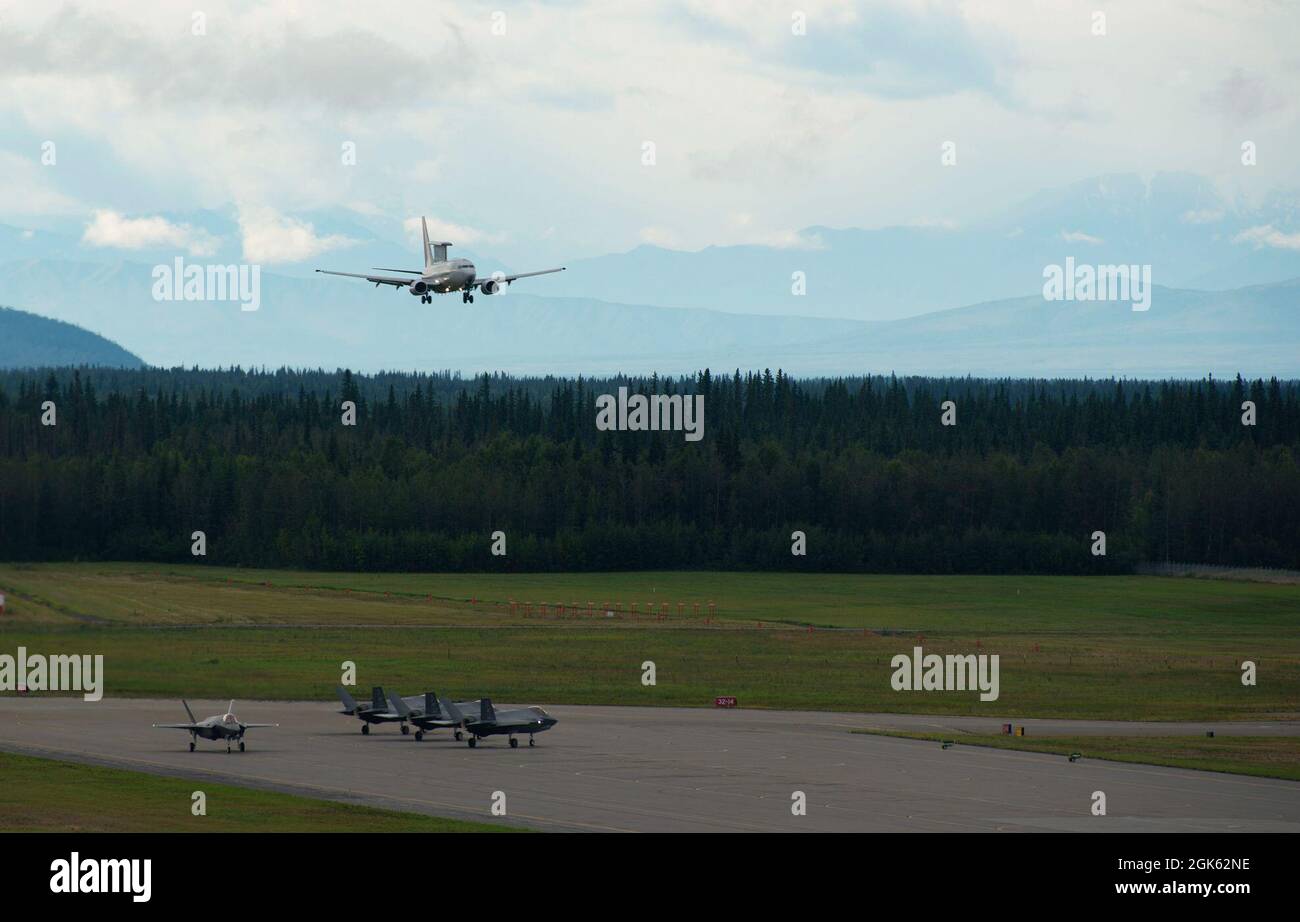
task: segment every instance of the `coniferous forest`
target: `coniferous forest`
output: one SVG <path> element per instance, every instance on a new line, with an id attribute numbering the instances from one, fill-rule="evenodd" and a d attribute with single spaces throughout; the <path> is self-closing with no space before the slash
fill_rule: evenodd
<path id="1" fill-rule="evenodd" d="M 208 562 L 231 565 L 357 570 L 498 570 L 755 569 L 943 573 L 1116 573 L 1149 561 L 1300 568 L 1300 383 L 1275 381 L 1064 381 L 909 378 L 794 379 L 779 372 L 701 374 L 686 378 L 579 379 L 452 375 L 82 368 L 0 372 L 0 560 L 191 560 L 191 534 L 205 531 Z M 691 443 L 679 432 L 599 432 L 594 400 L 622 385 L 640 393 L 703 394 L 704 438 Z M 806 532 L 807 556 L 791 556 L 793 531 Z M 941 426 L 942 402 L 955 403 L 956 426 Z M 507 535 L 507 556 L 490 553 L 495 530 Z M 1106 556 L 1091 553 L 1096 530 L 1106 532 Z M 356 425 L 343 425 L 341 406 L 356 403 Z M 1254 403 L 1255 425 L 1242 424 L 1245 401 Z M 54 403 L 54 426 L 41 423 L 46 401 Z"/>

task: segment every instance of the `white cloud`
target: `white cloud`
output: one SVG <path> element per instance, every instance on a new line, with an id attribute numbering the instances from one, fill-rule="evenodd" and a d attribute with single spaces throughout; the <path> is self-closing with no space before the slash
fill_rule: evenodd
<path id="1" fill-rule="evenodd" d="M 436 218 L 426 216 L 431 240 L 442 240 L 461 245 L 474 245 L 480 243 L 498 243 L 505 239 L 504 235 L 482 231 L 476 228 L 445 221 Z M 413 241 L 421 241 L 422 236 L 420 216 L 406 218 L 403 224 L 404 230 Z"/>
<path id="2" fill-rule="evenodd" d="M 1183 213 L 1181 219 L 1183 223 L 1197 225 L 1215 223 L 1221 220 L 1225 217 L 1225 212 L 1220 209 L 1202 209 L 1200 210 L 1190 210 Z"/>
<path id="3" fill-rule="evenodd" d="M 1081 231 L 1068 231 L 1062 230 L 1060 234 L 1062 240 L 1066 242 L 1072 242 L 1085 243 L 1095 245 L 1104 243 L 1104 240 Z"/>
<path id="4" fill-rule="evenodd" d="M 640 229 L 638 236 L 641 242 L 666 249 L 684 249 L 679 236 L 672 230 L 656 226 L 647 226 Z"/>
<path id="5" fill-rule="evenodd" d="M 1287 233 L 1277 229 L 1273 225 L 1269 224 L 1249 228 L 1237 234 L 1233 239 L 1233 243 L 1251 243 L 1258 247 L 1265 247 L 1292 250 L 1300 250 L 1300 233 Z"/>
<path id="6" fill-rule="evenodd" d="M 328 251 L 352 245 L 357 241 L 342 235 L 317 236 L 312 224 L 282 215 L 272 209 L 259 206 L 240 206 L 239 220 L 242 236 L 244 260 L 259 264 L 289 263 L 306 260 Z"/>
<path id="7" fill-rule="evenodd" d="M 219 240 L 200 228 L 184 224 L 175 224 L 160 216 L 131 218 L 110 210 L 96 210 L 84 231 L 81 241 L 91 246 L 132 250 L 156 248 L 170 248 L 183 249 L 193 256 L 209 256 L 217 251 Z"/>
<path id="8" fill-rule="evenodd" d="M 774 231 L 766 233 L 751 235 L 737 242 L 741 244 L 758 245 L 781 249 L 802 250 L 820 250 L 826 246 L 819 234 L 800 231 Z"/>
<path id="9" fill-rule="evenodd" d="M 27 159 L 0 149 L 0 212 L 0 221 L 5 216 L 45 216 L 56 214 L 84 213 L 84 206 L 57 189 L 58 168 L 38 165 L 36 156 Z"/>
<path id="10" fill-rule="evenodd" d="M 806 226 L 898 227 L 917 215 L 949 215 L 964 226 L 1033 191 L 1108 172 L 1187 171 L 1222 180 L 1244 172 L 1210 137 L 1243 138 L 1241 106 L 1273 151 L 1300 146 L 1300 105 L 1281 89 L 1294 83 L 1295 8 L 1284 4 L 1164 0 L 1124 5 L 1105 38 L 1092 37 L 1086 7 L 1007 0 L 898 0 L 877 4 L 806 0 L 807 35 L 790 34 L 791 8 L 777 0 L 672 4 L 630 0 L 615 15 L 595 0 L 510 6 L 507 34 L 491 35 L 490 6 L 390 0 L 385 29 L 366 4 L 219 4 L 209 11 L 207 35 L 195 36 L 164 0 L 7 5 L 0 37 L 0 115 L 7 151 L 35 150 L 44 138 L 60 141 L 60 165 L 0 184 L 0 218 L 86 211 L 65 201 L 111 175 L 115 194 L 96 203 L 131 213 L 179 212 L 247 203 L 289 214 L 367 203 L 371 213 L 398 217 L 451 206 L 471 227 L 446 230 L 452 240 L 506 241 L 495 254 L 513 262 L 543 251 L 568 256 L 623 249 L 672 225 L 674 243 L 691 248 L 755 238 L 728 223 L 736 212 L 752 212 L 760 240 Z M 1249 173 L 1258 187 L 1300 185 L 1300 159 L 1269 156 Z M 960 166 L 940 172 L 936 144 L 947 137 L 959 142 Z M 659 160 L 652 170 L 639 163 L 643 139 L 655 140 Z M 357 142 L 357 165 L 340 165 L 339 144 Z M 879 90 L 890 83 L 927 95 L 905 99 Z M 27 176 L 47 182 L 43 198 L 28 194 Z M 0 176 L 14 177 L 0 152 Z"/>
<path id="11" fill-rule="evenodd" d="M 919 218 L 908 222 L 906 226 L 915 228 L 926 229 L 953 230 L 958 229 L 959 225 L 955 220 L 948 218 Z"/>

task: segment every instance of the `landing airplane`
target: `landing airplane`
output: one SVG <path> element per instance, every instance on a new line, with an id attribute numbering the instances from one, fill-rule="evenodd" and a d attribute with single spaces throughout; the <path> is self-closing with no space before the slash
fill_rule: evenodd
<path id="1" fill-rule="evenodd" d="M 371 702 L 366 705 L 358 704 L 341 684 L 336 691 L 345 708 L 338 713 L 356 717 L 362 721 L 361 731 L 364 736 L 370 734 L 370 724 L 393 722 L 400 722 L 402 735 L 409 734 L 410 730 L 405 717 L 390 708 L 382 686 L 373 686 Z M 416 702 L 422 699 L 414 698 L 410 702 Z"/>
<path id="2" fill-rule="evenodd" d="M 278 724 L 251 723 L 240 722 L 233 712 L 235 700 L 231 700 L 228 710 L 224 715 L 214 715 L 202 721 L 196 720 L 187 702 L 182 699 L 182 703 L 190 719 L 190 723 L 166 724 L 152 724 L 156 728 L 167 728 L 184 729 L 191 733 L 189 749 L 192 753 L 196 747 L 196 738 L 201 738 L 217 741 L 226 740 L 227 752 L 231 752 L 231 741 L 237 741 L 240 752 L 246 751 L 243 739 L 245 731 L 250 728 L 278 727 Z"/>
<path id="3" fill-rule="evenodd" d="M 341 272 L 317 269 L 317 273 L 362 278 L 377 285 L 391 285 L 397 288 L 406 288 L 412 295 L 421 297 L 422 303 L 432 303 L 432 294 L 461 291 L 463 303 L 474 303 L 473 291 L 476 287 L 483 295 L 494 295 L 517 279 L 565 271 L 565 267 L 509 275 L 497 273 L 485 278 L 477 278 L 474 264 L 468 258 L 448 259 L 447 248 L 453 244 L 445 241 L 430 242 L 426 219 L 421 217 L 425 266 L 423 270 L 375 269 L 376 272 L 399 272 L 416 278 Z"/>
<path id="4" fill-rule="evenodd" d="M 535 745 L 534 734 L 550 729 L 557 723 L 557 719 L 551 717 L 542 708 L 534 706 L 496 712 L 489 698 L 480 699 L 480 712 L 477 719 L 468 716 L 455 704 L 440 696 L 439 701 L 443 712 L 461 725 L 470 735 L 468 742 L 469 747 L 474 748 L 480 738 L 492 735 L 508 735 L 510 748 L 517 748 L 516 734 L 528 734 L 530 747 Z"/>

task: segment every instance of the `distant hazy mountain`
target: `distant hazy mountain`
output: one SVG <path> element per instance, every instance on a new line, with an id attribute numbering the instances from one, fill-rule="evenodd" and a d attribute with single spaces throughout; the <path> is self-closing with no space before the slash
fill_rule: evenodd
<path id="1" fill-rule="evenodd" d="M 137 368 L 143 364 L 139 358 L 109 340 L 71 324 L 0 306 L 0 368 L 13 368 L 73 365 L 90 365 Z"/>
<path id="2" fill-rule="evenodd" d="M 1300 238 L 1296 212 L 1289 203 L 1276 202 L 1267 209 L 1243 210 L 1222 198 L 1207 181 L 1183 174 L 1160 174 L 1148 180 L 1134 175 L 1104 176 L 1033 196 L 992 220 L 972 227 L 897 227 L 871 230 L 810 227 L 799 233 L 805 248 L 753 246 L 711 247 L 694 253 L 650 247 L 570 262 L 570 271 L 548 283 L 547 294 L 582 295 L 606 300 L 755 313 L 773 313 L 888 320 L 995 299 L 1027 295 L 1041 289 L 1043 267 L 1069 258 L 1094 264 L 1151 264 L 1154 282 L 1168 287 L 1220 289 L 1280 281 L 1300 276 Z M 792 273 L 805 273 L 806 296 L 792 295 Z M 1271 236 L 1257 230 L 1270 227 L 1283 233 Z"/>
<path id="3" fill-rule="evenodd" d="M 1098 177 L 1034 194 L 981 223 L 959 227 L 925 226 L 873 229 L 810 227 L 800 233 L 804 247 L 725 246 L 684 253 L 646 245 L 627 252 L 583 258 L 526 255 L 504 264 L 494 259 L 521 250 L 520 242 L 471 245 L 458 239 L 453 254 L 474 259 L 483 275 L 497 269 L 524 271 L 566 264 L 570 271 L 528 284 L 527 292 L 541 296 L 763 314 L 891 320 L 998 299 L 1031 295 L 1041 288 L 1043 267 L 1069 258 L 1094 264 L 1151 264 L 1154 283 L 1171 288 L 1224 290 L 1300 277 L 1300 209 L 1290 199 L 1276 197 L 1266 206 L 1244 207 L 1226 199 L 1208 181 L 1188 174 L 1159 174 L 1147 179 L 1132 174 Z M 311 225 L 315 234 L 348 243 L 300 262 L 269 267 L 278 275 L 308 277 L 316 267 L 365 272 L 369 267 L 419 268 L 419 245 L 403 226 L 404 214 L 365 214 L 334 208 L 286 216 Z M 126 251 L 92 247 L 80 241 L 89 215 L 62 219 L 41 230 L 0 226 L 0 262 L 35 260 L 113 266 L 124 258 L 139 264 L 167 263 L 178 254 L 172 249 Z M 219 248 L 204 261 L 230 264 L 244 259 L 238 216 L 233 209 L 161 214 L 171 223 L 201 229 Z M 806 295 L 792 295 L 792 273 L 804 272 Z M 142 338 L 136 346 L 148 351 L 151 342 Z"/>
<path id="4" fill-rule="evenodd" d="M 799 366 L 811 371 L 836 371 L 855 362 L 877 369 L 957 375 L 1106 376 L 1148 377 L 1255 376 L 1300 377 L 1300 279 L 1221 292 L 1155 288 L 1147 312 L 1133 311 L 1127 303 L 1080 301 L 1047 301 L 1040 295 L 984 303 L 871 326 L 860 334 L 812 344 L 799 357 Z"/>
<path id="5" fill-rule="evenodd" d="M 530 373 L 690 372 L 702 368 L 782 368 L 797 374 L 882 372 L 999 375 L 1230 376 L 1236 374 L 1300 377 L 1300 279 L 1218 293 L 1155 287 L 1148 312 L 1134 312 L 1126 302 L 1045 301 L 1041 295 L 1000 300 L 885 323 L 612 304 L 588 298 L 538 298 L 521 285 L 505 296 L 480 296 L 473 306 L 447 295 L 426 306 L 404 291 L 380 290 L 359 281 L 261 275 L 261 309 L 246 313 L 234 302 L 154 301 L 150 266 L 124 262 L 109 266 L 31 260 L 0 265 L 0 299 L 72 322 L 134 347 L 154 365 L 350 367 L 354 369 L 497 370 Z"/>

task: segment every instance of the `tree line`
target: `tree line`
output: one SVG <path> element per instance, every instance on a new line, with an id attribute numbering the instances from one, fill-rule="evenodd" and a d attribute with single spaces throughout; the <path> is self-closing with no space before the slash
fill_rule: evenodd
<path id="1" fill-rule="evenodd" d="M 1300 385 L 1290 381 L 1160 381 L 988 379 L 877 376 L 803 379 L 769 371 L 670 377 L 567 378 L 309 371 L 61 368 L 0 372 L 0 560 L 124 559 L 190 561 L 192 532 L 205 532 L 208 562 L 234 565 L 359 570 L 598 570 L 692 568 L 951 573 L 1130 573 L 1139 562 L 1162 561 L 1300 569 Z M 688 443 L 680 432 L 603 432 L 596 427 L 596 398 L 624 386 L 639 394 L 703 394 L 704 439 Z M 490 535 L 505 532 L 507 555 L 492 556 Z M 806 556 L 791 554 L 795 530 L 806 534 Z M 343 425 L 344 400 L 355 406 L 356 425 Z M 1106 555 L 1092 553 L 1097 531 L 1106 533 Z M 941 425 L 946 400 L 956 425 Z M 1248 401 L 1255 425 L 1242 425 Z"/>

